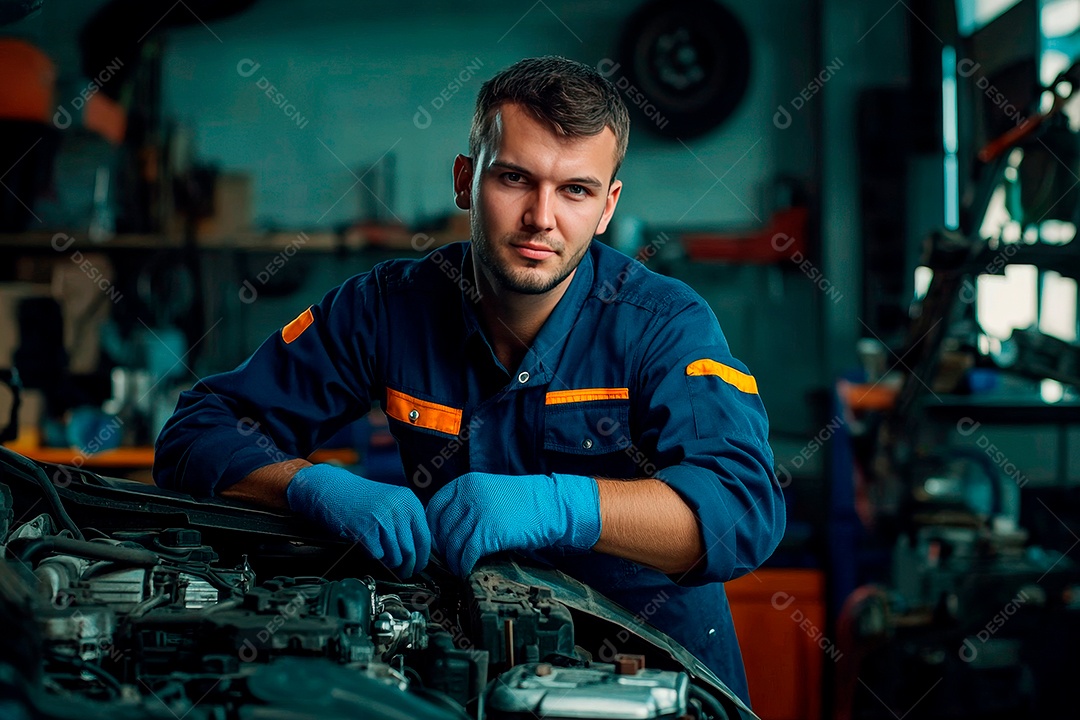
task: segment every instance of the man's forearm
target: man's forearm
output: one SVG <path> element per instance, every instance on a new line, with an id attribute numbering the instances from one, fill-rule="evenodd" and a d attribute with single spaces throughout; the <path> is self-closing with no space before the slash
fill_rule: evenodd
<path id="1" fill-rule="evenodd" d="M 275 509 L 288 509 L 286 490 L 296 472 L 312 464 L 301 457 L 262 467 L 252 472 L 230 487 L 220 492 L 223 497 L 240 500 Z"/>
<path id="2" fill-rule="evenodd" d="M 669 574 L 684 573 L 704 558 L 705 549 L 696 515 L 677 493 L 661 480 L 649 479 L 627 481 L 598 479 L 601 516 L 601 535 L 593 550 L 632 560 Z"/>

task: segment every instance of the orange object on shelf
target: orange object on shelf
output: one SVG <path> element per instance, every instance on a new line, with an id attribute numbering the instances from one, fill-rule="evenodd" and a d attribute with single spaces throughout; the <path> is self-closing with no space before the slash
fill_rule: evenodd
<path id="1" fill-rule="evenodd" d="M 136 469 L 153 467 L 154 451 L 152 447 L 124 447 L 93 454 L 84 454 L 74 448 L 30 447 L 17 445 L 12 443 L 5 446 L 31 459 L 42 462 L 83 467 L 92 470 L 96 468 L 115 468 Z M 358 452 L 349 448 L 330 448 L 317 450 L 307 458 L 312 462 L 339 462 L 346 465 L 358 463 Z"/>
<path id="2" fill-rule="evenodd" d="M 826 659 L 838 660 L 841 653 L 826 635 L 825 584 L 824 573 L 818 570 L 764 568 L 727 583 L 725 587 L 744 662 L 753 711 L 764 720 L 817 720 L 821 717 L 823 664 Z"/>
<path id="3" fill-rule="evenodd" d="M 899 391 L 896 387 L 879 383 L 869 384 L 858 384 L 842 380 L 837 382 L 837 390 L 840 398 L 847 407 L 854 410 L 887 410 L 892 408 L 894 404 Z"/>
<path id="4" fill-rule="evenodd" d="M 55 106 L 54 97 L 56 77 L 55 64 L 46 54 L 32 44 L 20 39 L 0 39 L 0 65 L 4 70 L 0 75 L 0 118 L 37 121 L 45 123 L 51 122 Z"/>
<path id="5" fill-rule="evenodd" d="M 58 448 L 52 447 L 22 448 L 14 447 L 13 449 L 33 460 L 64 465 L 73 465 L 90 469 L 97 467 L 128 468 L 145 468 L 153 465 L 153 449 L 148 447 L 124 447 L 92 454 L 84 454 L 74 448 Z"/>

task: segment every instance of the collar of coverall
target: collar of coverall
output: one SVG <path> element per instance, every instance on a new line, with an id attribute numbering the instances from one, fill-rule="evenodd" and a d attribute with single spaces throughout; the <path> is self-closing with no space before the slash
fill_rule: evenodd
<path id="1" fill-rule="evenodd" d="M 550 383 L 565 347 L 568 337 L 593 286 L 595 277 L 591 245 L 584 255 L 566 291 L 542 327 L 518 369 L 519 387 Z M 471 244 L 465 246 L 460 268 L 461 277 L 470 279 L 468 283 L 459 283 L 466 341 L 470 341 L 474 335 L 479 335 L 494 359 L 494 353 L 482 329 L 474 303 L 470 296 L 475 297 L 474 289 Z M 521 372 L 528 372 L 528 381 L 520 382 Z"/>

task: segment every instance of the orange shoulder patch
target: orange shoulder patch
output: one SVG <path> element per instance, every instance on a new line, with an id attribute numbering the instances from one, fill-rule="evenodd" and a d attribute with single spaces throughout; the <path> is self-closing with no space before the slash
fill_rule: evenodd
<path id="1" fill-rule="evenodd" d="M 758 388 L 755 378 L 736 369 L 708 358 L 704 358 L 690 363 L 686 368 L 686 376 L 715 376 L 745 393 L 752 394 L 758 394 Z"/>
<path id="2" fill-rule="evenodd" d="M 282 338 L 286 344 L 290 343 L 297 339 L 314 321 L 314 316 L 310 307 L 285 326 L 282 330 Z"/>

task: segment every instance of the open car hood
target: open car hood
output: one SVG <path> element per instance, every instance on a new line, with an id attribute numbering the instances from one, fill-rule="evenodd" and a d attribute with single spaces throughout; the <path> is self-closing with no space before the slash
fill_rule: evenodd
<path id="1" fill-rule="evenodd" d="M 403 583 L 363 553 L 296 516 L 221 499 L 203 499 L 64 466 L 36 462 L 0 447 L 0 620 L 13 638 L 0 653 L 0 716 L 32 719 L 221 718 L 443 718 L 489 720 L 543 716 L 555 718 L 756 718 L 708 668 L 678 643 L 570 576 L 510 555 L 488 558 L 465 580 L 451 576 L 434 557 L 427 570 Z"/>

